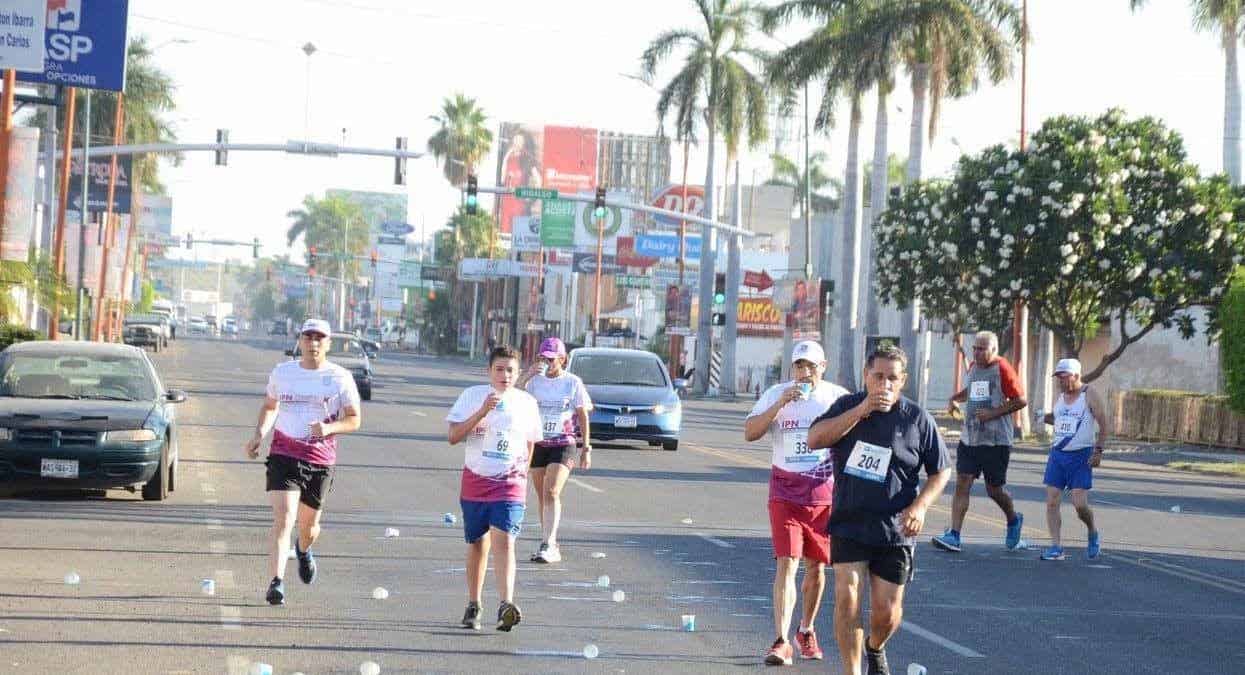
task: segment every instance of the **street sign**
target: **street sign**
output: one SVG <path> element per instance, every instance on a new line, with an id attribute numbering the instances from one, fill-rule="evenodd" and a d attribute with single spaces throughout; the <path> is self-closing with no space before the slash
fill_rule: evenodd
<path id="1" fill-rule="evenodd" d="M 764 291 L 774 286 L 774 281 L 764 269 L 759 273 L 745 270 L 743 284 L 746 287 L 754 288 L 759 291 Z"/>
<path id="2" fill-rule="evenodd" d="M 48 9 L 46 0 L 9 0 L 6 4 L 5 12 L 0 15 L 0 25 L 6 33 L 5 38 L 0 40 L 0 69 L 12 69 L 22 72 L 42 72 L 44 68 L 44 53 L 46 37 L 46 18 Z"/>
<path id="3" fill-rule="evenodd" d="M 595 274 L 597 267 L 597 259 L 596 254 L 576 252 L 573 259 L 573 271 L 586 274 Z M 601 262 L 602 274 L 609 275 L 618 274 L 624 272 L 626 268 L 618 265 L 615 256 L 611 255 L 602 255 Z"/>
<path id="4" fill-rule="evenodd" d="M 380 228 L 383 233 L 392 237 L 404 237 L 414 232 L 415 228 L 411 225 L 400 221 L 386 221 L 381 223 Z"/>
<path id="5" fill-rule="evenodd" d="M 401 237 L 381 236 L 377 238 L 377 245 L 401 246 L 405 246 L 405 239 Z"/>
<path id="6" fill-rule="evenodd" d="M 647 234 L 636 237 L 635 246 L 636 253 L 642 255 L 663 258 L 679 258 L 679 237 L 674 235 L 660 234 Z M 699 260 L 702 249 L 701 238 L 697 236 L 684 236 L 687 260 Z"/>
<path id="7" fill-rule="evenodd" d="M 444 282 L 449 280 L 452 275 L 452 268 L 448 267 L 428 266 L 421 266 L 420 273 L 421 280 L 426 281 L 440 281 Z"/>
<path id="8" fill-rule="evenodd" d="M 558 190 L 526 187 L 516 187 L 514 190 L 514 196 L 521 199 L 554 199 L 558 198 Z"/>
<path id="9" fill-rule="evenodd" d="M 563 247 L 568 248 L 574 245 L 575 231 L 575 221 L 577 210 L 577 204 L 571 200 L 551 199 L 544 202 L 542 208 L 540 227 L 540 234 L 541 244 L 546 247 Z"/>
<path id="10" fill-rule="evenodd" d="M 319 155 L 329 157 L 336 157 L 340 148 L 336 145 L 324 143 L 314 143 L 302 140 L 288 140 L 286 146 L 286 152 L 297 154 Z"/>
<path id="11" fill-rule="evenodd" d="M 653 287 L 653 279 L 651 276 L 643 275 L 620 274 L 615 276 L 615 285 L 620 288 L 649 289 Z"/>
<path id="12" fill-rule="evenodd" d="M 108 155 L 90 156 L 88 166 L 88 211 L 93 212 L 103 212 L 107 210 L 112 157 Z M 113 212 L 120 214 L 131 214 L 132 180 L 132 157 L 127 155 L 118 155 L 117 160 L 117 168 L 116 179 L 113 191 Z M 81 210 L 82 175 L 83 177 L 81 153 L 77 153 L 71 156 L 71 179 L 68 186 L 69 202 L 74 210 Z"/>
<path id="13" fill-rule="evenodd" d="M 46 14 L 46 51 L 42 72 L 19 73 L 17 77 L 23 81 L 117 91 L 124 91 L 126 61 L 128 0 L 48 0 Z"/>

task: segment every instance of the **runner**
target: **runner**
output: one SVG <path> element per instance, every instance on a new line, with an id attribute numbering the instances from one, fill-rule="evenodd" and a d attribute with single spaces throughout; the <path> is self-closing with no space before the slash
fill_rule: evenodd
<path id="1" fill-rule="evenodd" d="M 951 475 L 949 455 L 930 414 L 899 394 L 907 378 L 907 355 L 901 350 L 885 342 L 868 356 L 863 374 L 866 390 L 840 398 L 815 423 L 809 432 L 809 446 L 814 449 L 831 448 L 835 482 L 829 528 L 834 575 L 834 628 L 845 675 L 859 674 L 863 645 L 869 675 L 890 675 L 884 645 L 902 621 L 904 586 L 915 574 L 913 541 L 923 527 L 927 511 L 942 492 Z M 867 640 L 861 626 L 862 588 L 867 584 L 870 590 L 870 625 Z M 918 485 L 921 467 L 927 476 L 924 486 Z"/>
<path id="2" fill-rule="evenodd" d="M 751 443 L 770 433 L 772 446 L 772 461 L 768 506 L 772 540 L 777 566 L 773 587 L 773 615 L 777 637 L 764 659 L 768 665 L 792 665 L 793 649 L 787 638 L 796 601 L 796 574 L 802 557 L 805 571 L 802 586 L 802 616 L 796 636 L 802 659 L 823 659 L 823 653 L 818 644 L 814 626 L 825 585 L 824 568 L 830 561 L 830 541 L 827 533 L 834 476 L 825 471 L 826 450 L 809 451 L 808 432 L 810 425 L 847 391 L 835 384 L 822 380 L 826 365 L 825 353 L 817 342 L 805 341 L 794 346 L 791 357 L 792 381 L 775 385 L 764 392 L 745 420 L 744 438 Z"/>
<path id="3" fill-rule="evenodd" d="M 1061 497 L 1064 490 L 1069 489 L 1076 512 L 1087 528 L 1086 559 L 1097 560 L 1101 551 L 1100 534 L 1095 526 L 1093 513 L 1088 502 L 1089 492 L 1092 488 L 1092 469 L 1100 464 L 1107 434 L 1105 407 L 1099 393 L 1081 382 L 1081 363 L 1076 359 L 1060 359 L 1054 371 L 1062 391 L 1051 412 L 1044 416 L 1045 423 L 1054 425 L 1052 446 L 1044 476 L 1047 494 L 1046 507 L 1051 544 L 1040 556 L 1040 560 L 1062 560 L 1066 557 L 1061 542 Z"/>
<path id="4" fill-rule="evenodd" d="M 282 606 L 285 600 L 283 576 L 289 553 L 292 528 L 297 520 L 298 533 L 295 549 L 301 581 L 309 585 L 317 577 L 317 564 L 310 548 L 319 537 L 324 501 L 332 485 L 339 434 L 356 431 L 361 425 L 360 398 L 352 374 L 344 368 L 326 361 L 331 332 L 328 321 L 309 318 L 301 327 L 299 338 L 299 360 L 280 363 L 271 373 L 253 437 L 244 446 L 249 458 L 257 458 L 263 438 L 272 429 L 273 435 L 267 461 L 266 486 L 274 517 L 269 550 L 270 570 L 273 576 L 266 595 L 267 603 Z"/>
<path id="5" fill-rule="evenodd" d="M 481 601 L 490 548 L 492 552 L 500 599 L 497 630 L 508 632 L 521 621 L 521 612 L 513 601 L 516 568 L 514 545 L 524 517 L 528 474 L 534 443 L 542 439 L 539 410 L 535 398 L 514 386 L 519 375 L 519 354 L 509 346 L 498 346 L 490 352 L 488 364 L 490 384 L 470 387 L 461 393 L 446 419 L 449 423 L 448 441 L 452 445 L 467 441 L 460 496 L 467 553 L 466 573 L 469 599 L 461 625 L 476 630 L 481 630 Z"/>
<path id="6" fill-rule="evenodd" d="M 968 509 L 972 485 L 976 478 L 984 474 L 987 493 L 1003 512 L 1007 523 L 1005 547 L 1015 550 L 1020 544 L 1024 516 L 1015 511 L 1012 497 L 1005 488 L 1007 471 L 1014 434 L 1012 414 L 1028 405 L 1018 378 L 1009 362 L 998 354 L 998 339 L 996 333 L 983 331 L 976 334 L 973 346 L 974 361 L 968 376 L 967 386 L 951 398 L 949 408 L 955 409 L 957 403 L 966 402 L 961 439 L 957 448 L 956 465 L 957 477 L 952 509 L 952 524 L 943 534 L 932 539 L 933 546 L 955 553 L 961 552 L 961 531 Z"/>
<path id="7" fill-rule="evenodd" d="M 557 336 L 545 339 L 540 345 L 537 362 L 525 373 L 518 386 L 534 396 L 540 408 L 543 438 L 535 447 L 531 464 L 531 478 L 538 497 L 542 539 L 538 551 L 531 556 L 531 562 L 555 563 L 563 559 L 556 539 L 562 511 L 561 493 L 574 465 L 576 447 L 575 426 L 582 431 L 583 447 L 578 459 L 584 470 L 590 469 L 591 455 L 589 413 L 593 406 L 581 379 L 565 370 L 567 355 L 564 343 Z"/>

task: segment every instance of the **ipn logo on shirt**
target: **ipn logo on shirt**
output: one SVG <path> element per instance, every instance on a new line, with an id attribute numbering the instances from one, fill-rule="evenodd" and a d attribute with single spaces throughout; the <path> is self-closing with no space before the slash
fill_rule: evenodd
<path id="1" fill-rule="evenodd" d="M 48 0 L 47 30 L 59 30 L 69 32 L 76 32 L 80 29 L 81 21 L 81 10 L 82 0 Z"/>

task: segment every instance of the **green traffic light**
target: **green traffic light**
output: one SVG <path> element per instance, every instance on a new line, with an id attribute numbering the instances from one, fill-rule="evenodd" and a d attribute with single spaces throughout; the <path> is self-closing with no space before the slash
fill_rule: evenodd
<path id="1" fill-rule="evenodd" d="M 606 209 L 603 207 L 597 207 L 594 211 L 594 216 L 597 218 L 604 218 L 606 214 Z"/>
<path id="2" fill-rule="evenodd" d="M 466 199 L 466 203 L 468 207 L 473 207 L 477 206 L 477 197 L 474 195 L 468 195 Z"/>
<path id="3" fill-rule="evenodd" d="M 714 302 L 717 304 L 724 304 L 726 299 L 724 294 L 720 293 L 716 293 L 714 297 Z"/>

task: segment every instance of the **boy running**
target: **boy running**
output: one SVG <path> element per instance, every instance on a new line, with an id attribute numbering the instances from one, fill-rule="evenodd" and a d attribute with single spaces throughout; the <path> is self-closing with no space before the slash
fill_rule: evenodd
<path id="1" fill-rule="evenodd" d="M 528 472 L 534 444 L 542 438 L 539 409 L 535 399 L 515 386 L 519 373 L 519 354 L 509 346 L 499 346 L 490 352 L 488 364 L 490 384 L 470 387 L 461 393 L 446 419 L 449 424 L 448 441 L 452 445 L 467 441 L 460 496 L 467 553 L 466 573 L 469 599 L 461 625 L 474 630 L 481 630 L 481 600 L 489 553 L 491 548 L 500 598 L 497 630 L 508 632 L 521 621 L 521 612 L 513 601 L 516 567 L 514 545 L 524 517 Z"/>
<path id="2" fill-rule="evenodd" d="M 298 538 L 295 547 L 300 579 L 307 584 L 312 583 L 317 576 L 317 565 L 310 549 L 319 536 L 324 500 L 332 486 L 338 434 L 356 431 L 361 426 L 360 399 L 352 374 L 340 366 L 326 361 L 331 333 L 328 321 L 309 318 L 302 326 L 299 338 L 299 360 L 280 363 L 271 373 L 253 437 L 243 446 L 249 458 L 257 458 L 263 438 L 272 429 L 273 435 L 267 464 L 266 485 L 274 516 L 269 549 L 270 570 L 273 576 L 265 598 L 270 605 L 283 605 L 285 600 L 284 571 L 289 552 L 292 529 L 297 518 Z"/>
<path id="3" fill-rule="evenodd" d="M 792 354 L 792 381 L 773 386 L 762 395 L 746 419 L 744 436 L 747 441 L 755 441 L 770 433 L 772 446 L 772 464 L 768 506 L 773 544 L 777 567 L 773 587 L 773 614 L 777 637 L 764 659 L 768 665 L 790 665 L 793 660 L 793 649 L 787 638 L 796 600 L 795 580 L 800 558 L 805 562 L 805 574 L 802 586 L 802 616 L 796 636 L 802 659 L 822 659 L 823 655 L 816 638 L 814 624 L 825 585 L 824 568 L 830 561 L 830 542 L 827 534 L 834 477 L 829 470 L 827 450 L 809 450 L 808 428 L 841 397 L 848 394 L 844 387 L 822 380 L 826 365 L 824 353 L 818 342 L 806 341 L 795 345 Z"/>
<path id="4" fill-rule="evenodd" d="M 531 464 L 531 477 L 539 500 L 542 541 L 537 552 L 530 557 L 532 562 L 555 563 L 563 559 L 556 539 L 562 508 L 560 495 L 575 463 L 575 424 L 582 432 L 583 446 L 579 459 L 585 471 L 590 468 L 590 453 L 589 412 L 593 406 L 581 379 L 565 370 L 567 355 L 564 343 L 558 337 L 549 337 L 541 343 L 537 362 L 525 373 L 518 386 L 534 396 L 540 409 L 543 439 L 536 444 Z"/>

